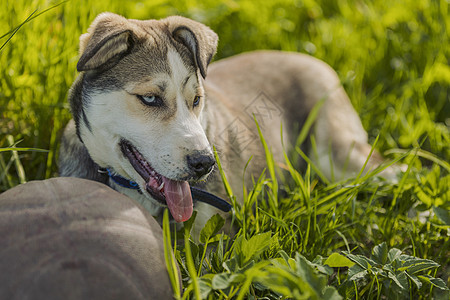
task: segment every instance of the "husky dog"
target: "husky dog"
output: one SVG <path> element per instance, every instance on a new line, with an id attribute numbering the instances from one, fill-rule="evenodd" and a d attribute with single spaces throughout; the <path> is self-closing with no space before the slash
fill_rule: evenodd
<path id="1" fill-rule="evenodd" d="M 243 54 L 208 65 L 216 51 L 218 36 L 205 25 L 186 18 L 175 16 L 160 20 L 131 20 L 112 13 L 103 13 L 98 16 L 80 40 L 80 57 L 77 68 L 80 73 L 68 95 L 73 116 L 64 133 L 60 153 L 60 175 L 86 178 L 102 182 L 138 201 L 156 217 L 167 206 L 175 221 L 181 222 L 191 218 L 194 206 L 189 185 L 200 185 L 209 192 L 226 197 L 211 146 L 216 148 L 226 175 L 234 193 L 242 189 L 242 183 L 250 184 L 252 176 L 258 176 L 265 166 L 264 149 L 261 145 L 258 127 L 273 154 L 275 162 L 283 165 L 284 151 L 295 145 L 300 130 L 314 106 L 323 102 L 310 133 L 315 137 L 314 152 L 305 142 L 304 149 L 327 177 L 341 178 L 360 172 L 371 150 L 367 135 L 335 72 L 323 62 L 303 54 L 272 51 L 262 51 Z M 205 220 L 215 209 L 198 202 L 199 218 Z M 368 161 L 367 169 L 377 167 L 382 160 L 375 152 Z M 390 176 L 392 172 L 388 168 L 385 175 Z"/>

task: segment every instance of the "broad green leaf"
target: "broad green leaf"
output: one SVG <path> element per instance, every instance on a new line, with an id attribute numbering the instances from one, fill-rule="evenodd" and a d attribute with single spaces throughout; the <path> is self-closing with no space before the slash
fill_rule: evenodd
<path id="1" fill-rule="evenodd" d="M 350 267 L 356 264 L 344 256 L 338 253 L 332 253 L 326 260 L 324 263 L 324 264 L 329 266 L 332 267 Z"/>
<path id="2" fill-rule="evenodd" d="M 347 254 L 347 256 L 350 260 L 354 262 L 360 266 L 365 269 L 368 269 L 377 264 L 376 263 L 376 262 L 364 256 L 360 255 Z"/>
<path id="3" fill-rule="evenodd" d="M 200 294 L 202 299 L 206 299 L 209 293 L 211 292 L 212 288 L 211 283 L 211 279 L 207 278 L 199 278 L 198 282 L 199 284 Z"/>
<path id="4" fill-rule="evenodd" d="M 239 235 L 234 241 L 233 248 L 233 252 L 232 256 L 239 255 L 242 251 L 242 244 L 245 239 L 243 235 Z"/>
<path id="5" fill-rule="evenodd" d="M 384 242 L 374 247 L 373 252 L 373 257 L 376 262 L 382 265 L 383 265 L 387 262 L 388 254 L 388 248 L 386 243 Z"/>
<path id="6" fill-rule="evenodd" d="M 407 271 L 406 273 L 407 277 L 416 285 L 417 289 L 420 289 L 422 287 L 422 283 L 416 276 L 412 275 L 410 275 Z"/>
<path id="7" fill-rule="evenodd" d="M 241 252 L 244 258 L 242 262 L 244 264 L 251 259 L 259 254 L 265 250 L 270 246 L 272 241 L 271 236 L 271 232 L 265 232 L 267 233 L 258 234 L 252 237 L 247 241 L 248 240 L 243 239 L 241 246 Z"/>
<path id="8" fill-rule="evenodd" d="M 323 291 L 327 283 L 327 280 L 325 276 L 318 273 L 311 262 L 304 257 L 298 253 L 296 253 L 296 259 L 295 257 L 296 265 L 296 275 L 304 280 L 316 293 L 320 295 Z"/>
<path id="9" fill-rule="evenodd" d="M 245 278 L 246 277 L 254 277 L 252 278 L 258 277 L 265 276 L 267 273 L 263 270 L 266 266 L 271 265 L 271 262 L 268 260 L 263 260 L 255 264 L 253 261 L 247 266 L 243 269 Z"/>
<path id="10" fill-rule="evenodd" d="M 280 249 L 279 253 L 281 257 L 273 259 L 271 259 L 271 262 L 275 265 L 280 265 L 291 268 L 293 270 L 295 270 L 295 260 L 289 257 L 285 251 L 281 250 Z"/>
<path id="11" fill-rule="evenodd" d="M 373 267 L 371 270 L 372 274 L 374 274 L 376 276 L 386 276 L 386 272 L 384 270 L 377 267 Z"/>
<path id="12" fill-rule="evenodd" d="M 292 270 L 296 271 L 297 275 L 303 276 L 304 274 L 311 273 L 311 272 L 316 273 L 318 272 L 326 275 L 330 275 L 334 272 L 332 268 L 328 266 L 320 264 L 321 259 L 320 255 L 318 259 L 317 256 L 315 260 L 316 262 L 312 262 L 308 260 L 304 257 L 298 253 L 296 253 L 296 259 L 289 258 L 287 266 L 289 266 Z"/>
<path id="13" fill-rule="evenodd" d="M 210 283 L 211 283 L 212 280 L 215 275 L 216 274 L 210 273 L 204 275 L 200 278 L 202 279 Z"/>
<path id="14" fill-rule="evenodd" d="M 413 258 L 408 260 L 404 263 L 402 264 L 401 268 L 397 269 L 400 271 L 406 270 L 409 274 L 416 274 L 423 271 L 433 268 L 436 268 L 440 266 L 440 265 L 435 262 L 431 260 L 417 258 L 413 257 Z"/>
<path id="15" fill-rule="evenodd" d="M 203 228 L 200 233 L 200 239 L 199 237 L 200 242 L 204 243 L 208 242 L 210 238 L 214 235 L 222 228 L 225 223 L 225 221 L 219 214 L 215 214 L 209 219 Z"/>
<path id="16" fill-rule="evenodd" d="M 255 278 L 260 282 L 270 289 L 286 297 L 293 298 L 300 295 L 303 296 L 299 299 L 318 299 L 318 294 L 316 290 L 306 281 L 306 276 L 300 276 L 296 274 L 291 270 L 286 267 L 270 267 L 266 268 L 267 276 Z M 313 276 L 316 274 L 307 274 Z M 322 289 L 326 287 L 323 285 Z"/>
<path id="17" fill-rule="evenodd" d="M 389 250 L 388 255 L 388 261 L 391 262 L 391 263 L 401 255 L 401 251 L 399 249 L 393 248 Z"/>
<path id="18" fill-rule="evenodd" d="M 224 238 L 223 240 L 223 235 L 220 235 L 220 238 L 217 245 L 217 247 L 214 252 L 213 250 L 212 257 L 212 262 L 215 264 L 216 268 L 217 268 L 222 265 L 223 261 L 223 244 Z"/>
<path id="19" fill-rule="evenodd" d="M 191 252 L 191 256 L 193 259 L 194 264 L 196 268 L 199 266 L 199 262 L 200 258 L 199 256 L 202 252 L 203 251 L 199 248 L 203 246 L 200 244 L 196 244 L 192 241 L 189 241 L 190 249 Z"/>
<path id="20" fill-rule="evenodd" d="M 425 204 L 426 204 L 427 207 L 429 207 L 434 204 L 434 199 L 427 193 L 422 189 L 420 185 L 417 185 L 415 189 L 415 193 L 419 200 Z"/>
<path id="21" fill-rule="evenodd" d="M 212 284 L 212 288 L 215 289 L 225 289 L 229 287 L 232 283 L 236 283 L 241 282 L 245 280 L 245 276 L 242 274 L 221 273 L 214 275 L 214 276 L 211 282 Z"/>
<path id="22" fill-rule="evenodd" d="M 330 276 L 334 273 L 334 272 L 333 268 L 323 263 L 324 260 L 322 256 L 318 255 L 317 255 L 311 263 L 312 266 L 316 268 L 319 272 L 320 273 Z"/>
<path id="23" fill-rule="evenodd" d="M 423 282 L 430 284 L 442 290 L 449 290 L 445 283 L 442 279 L 438 278 L 431 277 L 430 275 L 418 275 L 417 278 L 418 278 Z"/>
<path id="24" fill-rule="evenodd" d="M 223 263 L 223 267 L 229 272 L 237 272 L 239 268 L 238 261 L 237 257 L 235 256 L 231 257 L 233 258 L 227 260 L 224 262 Z"/>
<path id="25" fill-rule="evenodd" d="M 221 234 L 217 234 L 213 236 L 209 239 L 209 243 L 212 243 L 220 241 L 221 239 L 224 240 L 228 240 L 229 238 L 226 234 L 220 233 Z"/>
<path id="26" fill-rule="evenodd" d="M 397 286 L 404 290 L 408 290 L 409 289 L 409 285 L 407 277 L 405 273 L 406 272 L 403 272 L 396 274 L 389 272 L 388 273 L 388 277 L 394 281 Z"/>
<path id="27" fill-rule="evenodd" d="M 312 263 L 312 266 L 316 268 L 318 272 L 326 275 L 331 276 L 334 272 L 333 268 L 332 268 L 327 265 L 323 265 Z"/>
<path id="28" fill-rule="evenodd" d="M 285 261 L 287 265 L 289 263 L 289 259 L 290 259 L 286 252 L 284 250 L 280 250 L 278 253 Z"/>
<path id="29" fill-rule="evenodd" d="M 197 211 L 194 210 L 192 215 L 191 218 L 183 223 L 184 225 L 184 230 L 186 230 L 190 233 L 195 220 L 196 219 Z"/>
<path id="30" fill-rule="evenodd" d="M 368 275 L 368 271 L 367 270 L 363 270 L 363 271 L 353 274 L 350 277 L 350 273 L 348 279 L 350 281 L 357 281 L 364 278 Z"/>
<path id="31" fill-rule="evenodd" d="M 269 289 L 285 297 L 291 297 L 296 289 L 298 289 L 296 282 L 296 277 L 291 273 L 281 268 L 269 268 L 267 276 L 261 277 L 256 278 L 257 281 L 268 289 Z"/>
<path id="32" fill-rule="evenodd" d="M 313 268 L 307 263 L 307 259 L 298 253 L 296 253 L 295 264 L 296 262 L 296 274 L 303 278 L 306 278 L 313 270 Z"/>
<path id="33" fill-rule="evenodd" d="M 276 267 L 278 266 L 289 267 L 289 265 L 288 261 L 286 261 L 282 258 L 275 258 L 270 260 L 272 264 Z"/>
<path id="34" fill-rule="evenodd" d="M 244 272 L 252 268 L 255 264 L 255 260 L 250 260 L 250 261 L 246 263 L 243 267 L 239 268 L 239 272 Z M 269 263 L 268 261 L 267 263 Z"/>
<path id="35" fill-rule="evenodd" d="M 342 297 L 334 287 L 328 286 L 323 290 L 323 294 L 322 299 L 331 300 L 338 300 L 342 299 Z"/>
<path id="36" fill-rule="evenodd" d="M 387 272 L 395 273 L 395 272 L 394 268 L 392 264 L 385 264 L 387 265 L 383 265 L 383 270 L 385 270 Z"/>
<path id="37" fill-rule="evenodd" d="M 450 226 L 450 212 L 447 210 L 440 207 L 437 207 L 433 206 L 433 210 L 438 219 L 444 223 L 445 225 Z"/>
<path id="38" fill-rule="evenodd" d="M 356 264 L 349 268 L 347 277 L 349 281 L 356 281 L 361 279 L 367 276 L 368 275 L 368 271 L 357 264 Z"/>

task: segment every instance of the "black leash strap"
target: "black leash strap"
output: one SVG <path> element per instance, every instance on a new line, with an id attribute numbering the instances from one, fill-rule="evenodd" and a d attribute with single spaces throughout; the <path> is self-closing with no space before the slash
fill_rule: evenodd
<path id="1" fill-rule="evenodd" d="M 192 198 L 197 201 L 203 202 L 213 206 L 225 212 L 229 212 L 232 206 L 224 200 L 212 194 L 200 189 L 194 187 L 190 187 L 191 191 Z M 130 189 L 134 189 L 140 192 L 139 187 L 137 183 L 131 180 L 125 178 L 117 174 L 114 174 L 109 168 L 103 169 L 103 168 L 98 170 L 102 172 L 107 172 L 112 181 L 121 186 Z"/>
<path id="2" fill-rule="evenodd" d="M 215 207 L 225 212 L 229 212 L 230 211 L 232 206 L 229 203 L 222 199 L 212 194 L 194 187 L 190 187 L 192 196 L 193 199 L 202 202 L 206 203 Z"/>

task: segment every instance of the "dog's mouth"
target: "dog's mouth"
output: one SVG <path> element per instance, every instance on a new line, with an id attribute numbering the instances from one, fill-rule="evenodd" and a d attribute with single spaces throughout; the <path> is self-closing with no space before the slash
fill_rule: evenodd
<path id="1" fill-rule="evenodd" d="M 183 222 L 187 220 L 191 217 L 193 210 L 193 204 L 190 187 L 188 181 L 179 181 L 167 178 L 156 171 L 136 148 L 129 142 L 123 139 L 120 143 L 120 147 L 122 152 L 128 159 L 133 167 L 139 175 L 143 178 L 146 183 L 145 189 L 154 199 L 163 204 L 167 205 L 173 218 L 178 222 Z"/>

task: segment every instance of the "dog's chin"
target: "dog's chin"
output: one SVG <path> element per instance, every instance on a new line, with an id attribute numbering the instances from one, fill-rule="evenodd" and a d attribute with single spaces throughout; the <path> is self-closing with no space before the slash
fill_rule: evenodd
<path id="1" fill-rule="evenodd" d="M 178 222 L 186 221 L 192 215 L 193 207 L 191 192 L 189 183 L 185 180 L 169 178 L 157 172 L 138 150 L 127 140 L 121 140 L 119 144 L 122 153 L 128 160 L 134 169 L 145 182 L 145 190 L 151 198 L 160 205 L 164 206 L 167 205 L 174 219 Z"/>

